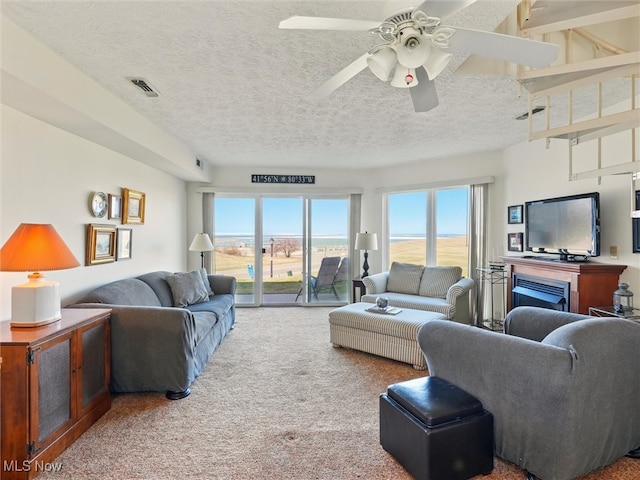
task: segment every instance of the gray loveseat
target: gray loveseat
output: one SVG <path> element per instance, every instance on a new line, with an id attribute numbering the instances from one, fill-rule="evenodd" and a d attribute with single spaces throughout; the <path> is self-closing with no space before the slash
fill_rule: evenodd
<path id="1" fill-rule="evenodd" d="M 179 399 L 188 395 L 190 385 L 203 369 L 212 354 L 234 325 L 236 279 L 230 276 L 208 275 L 202 270 L 182 274 L 160 271 L 145 274 L 138 277 L 116 281 L 97 288 L 87 294 L 70 308 L 108 307 L 112 309 L 111 322 L 111 391 L 116 392 L 165 391 L 168 399 Z"/>
<path id="2" fill-rule="evenodd" d="M 601 318 L 534 307 L 519 307 L 509 312 L 505 322 L 505 334 L 444 321 L 433 320 L 424 324 L 418 334 L 419 345 L 425 356 L 430 374 L 443 378 L 474 395 L 494 417 L 495 444 L 496 454 L 544 480 L 568 480 L 609 464 L 640 446 L 640 324 L 630 320 L 614 318 Z"/>
<path id="3" fill-rule="evenodd" d="M 466 324 L 472 324 L 470 312 L 470 291 L 474 284 L 472 279 L 462 277 L 462 269 L 457 266 L 446 266 L 424 267 L 420 265 L 405 263 L 393 262 L 389 271 L 372 275 L 362 279 L 366 289 L 366 294 L 361 297 L 362 302 L 375 303 L 377 297 L 382 296 L 388 298 L 390 306 L 419 310 L 433 311 L 445 315 L 447 319 Z"/>

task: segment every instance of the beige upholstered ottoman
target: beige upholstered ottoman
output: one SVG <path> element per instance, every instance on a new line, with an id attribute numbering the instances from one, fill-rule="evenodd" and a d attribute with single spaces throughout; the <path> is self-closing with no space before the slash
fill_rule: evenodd
<path id="1" fill-rule="evenodd" d="M 417 342 L 417 334 L 419 329 L 426 321 L 434 319 L 446 319 L 446 316 L 440 313 L 402 308 L 400 313 L 394 315 L 369 312 L 365 310 L 374 304 L 360 302 L 337 308 L 329 313 L 330 333 L 330 340 L 334 347 L 346 347 L 411 364 L 418 370 L 426 370 L 426 362 Z"/>

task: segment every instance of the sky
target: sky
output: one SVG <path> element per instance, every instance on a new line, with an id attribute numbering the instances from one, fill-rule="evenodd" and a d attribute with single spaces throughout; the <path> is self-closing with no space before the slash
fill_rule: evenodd
<path id="1" fill-rule="evenodd" d="M 427 200 L 427 196 L 425 192 L 413 192 L 407 193 L 390 195 L 389 208 L 389 227 L 391 236 L 426 234 Z M 438 190 L 436 203 L 437 233 L 443 235 L 467 234 L 468 189 L 464 188 Z"/>
<path id="2" fill-rule="evenodd" d="M 425 192 L 406 193 L 390 195 L 389 215 L 390 221 L 390 234 L 395 235 L 417 235 L 424 234 L 426 230 L 427 197 Z M 263 202 L 263 232 L 265 236 L 302 235 L 302 222 L 303 202 L 302 198 L 274 198 L 264 197 Z M 215 231 L 217 235 L 252 235 L 255 223 L 255 198 L 229 198 L 215 197 Z M 438 190 L 437 199 L 437 231 L 441 235 L 465 234 L 467 230 L 468 188 Z M 344 199 L 315 199 L 311 201 L 312 217 L 312 234 L 326 236 L 346 236 L 348 221 L 348 201 Z"/>
<path id="3" fill-rule="evenodd" d="M 299 198 L 263 198 L 263 232 L 265 236 L 284 235 L 302 235 L 302 223 L 303 201 Z M 234 198 L 215 198 L 215 230 L 217 235 L 251 235 L 254 230 L 255 220 L 255 200 L 251 198 L 246 199 Z M 311 201 L 312 219 L 312 231 L 314 235 L 333 236 L 346 236 L 348 223 L 348 201 L 344 199 L 315 199 Z"/>

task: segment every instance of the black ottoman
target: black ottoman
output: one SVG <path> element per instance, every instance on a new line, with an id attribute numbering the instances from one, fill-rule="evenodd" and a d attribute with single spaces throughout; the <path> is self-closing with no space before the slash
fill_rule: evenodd
<path id="1" fill-rule="evenodd" d="M 481 402 L 467 392 L 440 378 L 430 376 L 399 383 L 389 386 L 387 392 L 380 395 L 380 444 L 417 480 L 464 480 L 480 474 L 489 474 L 493 468 L 494 441 L 493 436 L 493 415 L 483 409 Z"/>

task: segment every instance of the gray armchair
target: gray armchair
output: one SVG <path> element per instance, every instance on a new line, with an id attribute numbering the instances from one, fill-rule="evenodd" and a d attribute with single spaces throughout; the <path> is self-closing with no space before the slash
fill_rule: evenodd
<path id="1" fill-rule="evenodd" d="M 573 478 L 609 464 L 640 446 L 640 324 L 626 319 L 599 318 L 533 307 L 518 307 L 509 313 L 505 322 L 505 334 L 440 320 L 428 321 L 418 333 L 418 342 L 425 356 L 430 375 L 441 377 L 476 396 L 494 417 L 494 426 L 496 455 L 517 465 L 543 480 L 561 480 Z"/>

